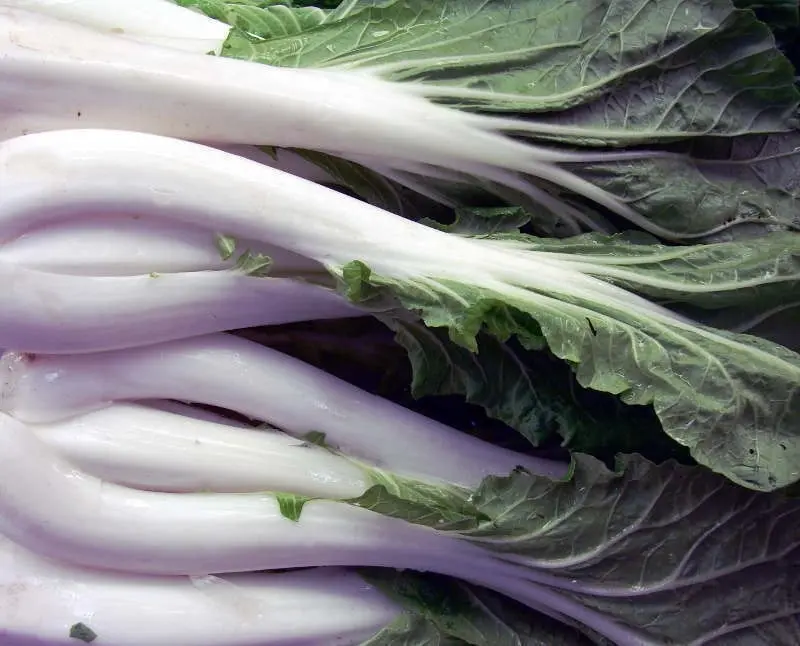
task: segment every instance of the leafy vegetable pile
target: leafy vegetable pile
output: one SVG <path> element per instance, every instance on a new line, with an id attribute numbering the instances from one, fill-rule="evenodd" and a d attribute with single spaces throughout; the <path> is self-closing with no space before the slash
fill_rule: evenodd
<path id="1" fill-rule="evenodd" d="M 640 0 L 346 0 L 339 2 L 240 0 L 0 1 L 0 238 L 2 385 L 0 392 L 0 632 L 3 642 L 124 646 L 441 646 L 678 645 L 791 646 L 800 643 L 800 287 L 800 54 L 800 8 L 795 0 Z"/>

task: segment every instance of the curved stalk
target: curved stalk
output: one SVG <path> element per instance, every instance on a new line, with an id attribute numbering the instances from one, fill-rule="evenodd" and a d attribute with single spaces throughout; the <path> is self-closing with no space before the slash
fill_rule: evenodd
<path id="1" fill-rule="evenodd" d="M 3 384 L 0 407 L 25 422 L 53 421 L 103 407 L 114 401 L 159 398 L 190 400 L 233 410 L 255 419 L 263 420 L 299 438 L 312 431 L 325 433 L 328 441 L 350 456 L 361 458 L 394 472 L 434 482 L 442 481 L 474 488 L 488 475 L 506 475 L 520 464 L 539 474 L 561 477 L 567 472 L 567 464 L 535 458 L 489 444 L 355 387 L 317 368 L 259 344 L 226 334 L 219 334 L 122 351 L 66 356 L 29 356 L 7 353 L 2 360 Z"/>
<path id="2" fill-rule="evenodd" d="M 371 484 L 363 470 L 345 458 L 277 431 L 245 429 L 204 421 L 132 404 L 115 404 L 110 407 L 49 424 L 31 426 L 31 431 L 50 447 L 86 473 L 107 481 L 134 488 L 166 492 L 198 492 L 237 493 L 267 491 L 287 491 L 306 496 L 333 499 L 355 498 L 363 494 Z"/>

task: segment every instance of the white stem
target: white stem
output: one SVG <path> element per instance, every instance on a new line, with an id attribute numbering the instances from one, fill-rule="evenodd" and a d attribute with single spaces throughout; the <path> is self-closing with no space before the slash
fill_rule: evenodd
<path id="1" fill-rule="evenodd" d="M 259 63 L 188 53 L 103 33 L 76 24 L 12 8 L 0 7 L 0 82 L 4 94 L 2 136 L 69 127 L 125 128 L 201 141 L 362 152 L 385 149 L 396 155 L 417 158 L 421 152 L 443 160 L 465 151 L 476 156 L 475 140 L 514 144 L 501 136 L 479 131 L 455 111 L 435 105 L 396 86 L 364 74 L 328 70 L 275 67 Z M 457 135 L 462 131 L 473 138 L 463 143 Z M 524 144 L 512 145 L 511 149 L 526 150 Z"/>
<path id="2" fill-rule="evenodd" d="M 449 240 L 451 245 L 466 242 L 395 215 L 361 201 L 268 166 L 206 146 L 170 138 L 123 131 L 93 130 L 69 130 L 30 135 L 0 142 L 0 240 L 9 240 L 35 228 L 43 228 L 68 218 L 103 216 L 110 212 L 129 212 L 152 219 L 168 219 L 246 239 L 267 242 L 320 262 L 342 263 L 359 258 L 373 262 L 385 259 L 379 268 L 395 266 L 399 259 L 419 260 L 422 249 L 431 254 Z"/>
<path id="3" fill-rule="evenodd" d="M 64 275 L 41 272 L 0 261 L 0 282 L 3 286 L 3 305 L 0 309 L 0 347 L 11 347 L 21 351 L 52 353 L 91 352 L 131 347 L 225 330 L 319 319 L 330 319 L 356 316 L 362 313 L 334 291 L 292 279 L 250 277 L 236 271 L 216 271 L 117 277 L 93 277 Z"/>
<path id="4" fill-rule="evenodd" d="M 220 577 L 158 577 L 105 572 L 71 566 L 40 557 L 0 536 L 0 624 L 6 646 L 39 643 L 51 646 L 74 646 L 79 642 L 69 637 L 70 627 L 82 622 L 98 635 L 98 642 L 110 646 L 164 646 L 170 644 L 190 644 L 194 646 L 329 646 L 334 643 L 349 646 L 360 644 L 395 619 L 401 609 L 357 575 L 338 569 L 320 568 L 288 573 L 231 574 Z"/>
<path id="5" fill-rule="evenodd" d="M 345 453 L 372 462 L 391 471 L 424 479 L 475 487 L 488 475 L 505 475 L 520 464 L 539 474 L 560 477 L 567 473 L 565 464 L 537 459 L 494 446 L 359 389 L 327 373 L 277 351 L 231 335 L 220 334 L 123 351 L 69 356 L 27 356 L 7 353 L 2 362 L 3 387 L 0 408 L 27 422 L 52 421 L 102 407 L 113 401 L 152 398 L 190 400 L 225 408 L 268 422 L 293 435 L 301 436 L 312 431 L 326 432 L 328 441 L 340 447 Z"/>
<path id="6" fill-rule="evenodd" d="M 169 0 L 138 0 L 134 3 L 124 0 L 3 0 L 3 6 L 37 12 L 50 17 L 73 22 L 98 31 L 198 54 L 206 54 L 211 51 L 219 53 L 231 29 L 227 24 L 211 19 L 200 13 L 177 6 Z"/>
<path id="7" fill-rule="evenodd" d="M 661 307 L 601 280 L 558 265 L 556 260 L 543 262 L 547 253 L 510 255 L 475 240 L 458 237 L 419 224 L 327 188 L 240 157 L 186 141 L 124 131 L 76 130 L 34 134 L 0 143 L 0 179 L 5 189 L 0 195 L 0 239 L 14 237 L 27 230 L 65 217 L 120 210 L 180 220 L 248 239 L 263 240 L 335 268 L 353 260 L 364 260 L 377 274 L 396 279 L 448 279 L 476 286 L 494 284 L 491 277 L 501 277 L 524 287 L 593 300 L 603 296 L 623 302 L 626 307 L 669 315 Z"/>
<path id="8" fill-rule="evenodd" d="M 91 31 L 77 25 L 0 7 L 0 86 L 3 96 L 0 137 L 72 127 L 129 129 L 206 142 L 252 144 L 339 151 L 344 154 L 373 154 L 377 151 L 391 151 L 391 157 L 471 172 L 478 166 L 493 166 L 558 182 L 630 219 L 647 221 L 627 204 L 566 170 L 555 168 L 553 163 L 582 161 L 582 153 L 566 152 L 519 142 L 498 133 L 494 117 L 469 114 L 434 104 L 424 97 L 425 85 L 386 82 L 365 71 L 276 67 L 253 62 L 190 54 Z"/>
<path id="9" fill-rule="evenodd" d="M 192 54 L 97 32 L 78 25 L 23 11 L 0 7 L 0 86 L 3 90 L 0 136 L 10 137 L 29 132 L 75 127 L 127 129 L 207 142 L 249 144 L 370 154 L 390 150 L 393 157 L 459 169 L 463 162 L 489 164 L 520 171 L 535 170 L 530 161 L 575 161 L 576 154 L 521 143 L 491 131 L 495 121 L 434 104 L 421 95 L 419 85 L 386 82 L 367 72 L 269 66 L 261 63 Z"/>
<path id="10" fill-rule="evenodd" d="M 131 404 L 115 404 L 110 407 L 55 423 L 30 426 L 41 440 L 86 473 L 107 481 L 130 487 L 165 492 L 251 492 L 268 491 L 289 492 L 307 496 L 334 499 L 354 498 L 363 494 L 371 484 L 363 470 L 345 458 L 277 431 L 243 429 L 194 419 Z"/>
<path id="11" fill-rule="evenodd" d="M 283 517 L 274 498 L 257 494 L 171 494 L 136 491 L 104 482 L 73 469 L 20 423 L 7 416 L 0 415 L 0 533 L 41 556 L 85 567 L 146 574 L 196 575 L 314 566 L 356 565 L 420 570 L 455 576 L 502 592 L 530 606 L 558 617 L 567 615 L 628 646 L 648 642 L 631 640 L 635 632 L 560 592 L 542 585 L 559 577 L 498 560 L 478 547 L 421 526 L 340 503 L 321 501 L 307 503 L 298 522 Z"/>
<path id="12" fill-rule="evenodd" d="M 354 566 L 406 568 L 476 579 L 519 575 L 523 567 L 498 561 L 480 548 L 423 526 L 339 502 L 312 500 L 305 505 L 298 521 L 283 516 L 276 497 L 266 494 L 180 494 L 140 491 L 105 482 L 75 469 L 21 423 L 4 414 L 0 418 L 0 533 L 40 555 L 80 566 L 136 573 L 166 575 L 198 575 L 318 566 Z"/>
<path id="13" fill-rule="evenodd" d="M 215 233 L 190 224 L 131 215 L 114 214 L 92 217 L 84 217 L 54 222 L 0 245 L 0 260 L 47 272 L 95 276 L 129 276 L 145 274 L 225 269 L 233 267 L 238 255 L 246 250 L 270 256 L 273 260 L 272 275 L 287 275 L 325 271 L 322 266 L 312 260 L 266 243 L 247 240 L 237 240 L 236 252 L 227 260 L 223 260 L 217 246 Z"/>

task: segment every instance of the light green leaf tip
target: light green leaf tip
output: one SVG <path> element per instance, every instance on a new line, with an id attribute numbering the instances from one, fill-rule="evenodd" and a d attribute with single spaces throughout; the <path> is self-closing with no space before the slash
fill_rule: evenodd
<path id="1" fill-rule="evenodd" d="M 282 516 L 294 522 L 299 522 L 303 508 L 312 498 L 300 495 L 288 493 L 277 493 L 276 497 Z"/>
<path id="2" fill-rule="evenodd" d="M 269 276 L 273 262 L 272 258 L 266 255 L 258 253 L 253 253 L 248 250 L 240 255 L 235 264 L 235 268 L 248 276 L 259 277 L 265 277 Z"/>
<path id="3" fill-rule="evenodd" d="M 237 242 L 234 236 L 219 234 L 215 238 L 215 243 L 222 260 L 227 260 L 232 257 L 236 249 Z"/>

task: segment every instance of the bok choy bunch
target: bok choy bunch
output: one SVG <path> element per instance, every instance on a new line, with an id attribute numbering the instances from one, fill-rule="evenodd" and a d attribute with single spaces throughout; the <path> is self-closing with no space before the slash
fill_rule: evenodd
<path id="1" fill-rule="evenodd" d="M 800 23 L 796 3 L 558 0 L 369 0 L 317 3 L 284 0 L 0 1 L 0 348 L 0 577 L 0 633 L 15 643 L 103 643 L 112 646 L 341 646 L 792 645 L 800 642 L 800 593 L 797 586 L 800 461 L 800 241 L 797 212 L 798 92 L 795 49 Z"/>

